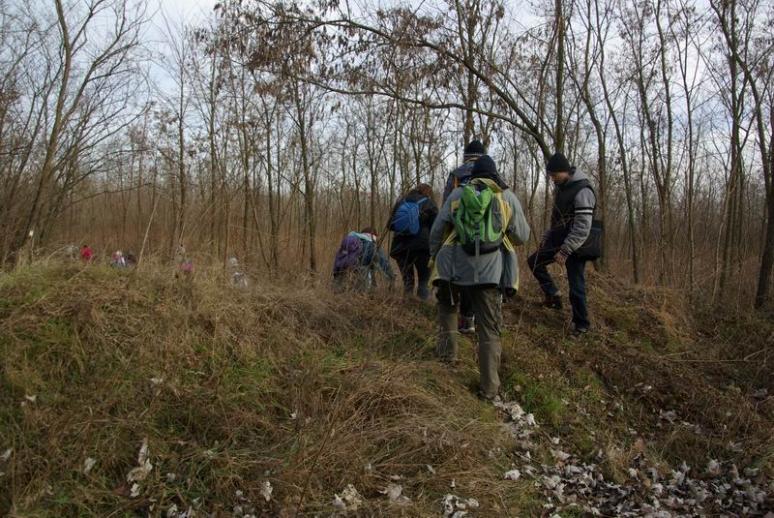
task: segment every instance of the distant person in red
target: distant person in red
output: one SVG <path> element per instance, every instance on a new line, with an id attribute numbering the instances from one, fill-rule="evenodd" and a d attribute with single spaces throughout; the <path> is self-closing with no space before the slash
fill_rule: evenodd
<path id="1" fill-rule="evenodd" d="M 81 248 L 80 252 L 80 256 L 82 261 L 88 263 L 92 261 L 94 254 L 93 250 L 89 245 L 84 244 Z"/>

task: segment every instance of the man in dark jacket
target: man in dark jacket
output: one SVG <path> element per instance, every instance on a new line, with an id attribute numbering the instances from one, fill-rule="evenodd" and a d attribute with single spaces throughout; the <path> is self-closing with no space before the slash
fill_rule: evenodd
<path id="1" fill-rule="evenodd" d="M 562 310 L 562 298 L 546 267 L 553 262 L 566 267 L 570 291 L 569 299 L 572 307 L 573 334 L 580 335 L 588 332 L 590 324 L 587 310 L 584 272 L 586 261 L 574 253 L 589 238 L 596 201 L 593 189 L 586 175 L 572 167 L 564 154 L 556 152 L 547 162 L 547 172 L 556 187 L 554 202 L 551 218 L 551 227 L 544 235 L 538 250 L 528 258 L 528 264 L 545 295 L 544 305 L 557 310 Z"/>
<path id="2" fill-rule="evenodd" d="M 464 147 L 463 154 L 463 164 L 452 171 L 448 176 L 443 195 L 442 204 L 446 200 L 455 188 L 466 183 L 471 177 L 474 164 L 477 159 L 486 153 L 484 145 L 478 140 L 473 140 Z"/>
<path id="3" fill-rule="evenodd" d="M 429 232 L 438 213 L 438 209 L 433 200 L 433 193 L 430 185 L 423 183 L 408 193 L 397 202 L 393 208 L 390 220 L 394 235 L 389 255 L 398 263 L 403 281 L 405 293 L 409 295 L 414 295 L 415 277 L 417 282 L 416 294 L 420 299 L 425 300 L 429 298 L 429 288 L 430 270 L 428 264 L 430 259 L 429 248 Z M 399 230 L 395 228 L 395 218 L 401 207 L 407 201 L 418 213 L 418 228 L 416 233 L 403 229 Z"/>
<path id="4" fill-rule="evenodd" d="M 463 154 L 463 164 L 458 167 L 449 174 L 444 191 L 442 203 L 444 203 L 455 188 L 465 185 L 472 177 L 474 165 L 477 159 L 486 153 L 486 149 L 480 140 L 473 140 L 464 147 Z M 472 306 L 469 299 L 461 291 L 458 295 L 459 300 L 460 314 L 458 321 L 458 328 L 461 333 L 470 334 L 475 333 L 475 319 Z"/>

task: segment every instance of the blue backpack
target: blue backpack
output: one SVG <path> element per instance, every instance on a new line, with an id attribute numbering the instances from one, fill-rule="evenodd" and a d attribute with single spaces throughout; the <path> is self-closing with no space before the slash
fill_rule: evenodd
<path id="1" fill-rule="evenodd" d="M 428 200 L 426 198 L 422 198 L 416 201 L 403 200 L 396 209 L 391 224 L 391 230 L 403 235 L 415 235 L 419 234 L 421 226 L 420 221 L 421 204 Z"/>

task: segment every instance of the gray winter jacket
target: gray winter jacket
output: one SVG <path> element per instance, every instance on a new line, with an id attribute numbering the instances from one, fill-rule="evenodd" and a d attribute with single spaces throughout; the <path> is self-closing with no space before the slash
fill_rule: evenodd
<path id="1" fill-rule="evenodd" d="M 430 237 L 430 252 L 433 257 L 433 271 L 431 282 L 445 281 L 462 286 L 485 285 L 518 290 L 519 280 L 518 265 L 515 247 L 527 241 L 530 230 L 519 200 L 510 189 L 501 190 L 494 181 L 475 177 L 471 182 L 484 182 L 497 193 L 501 193 L 507 214 L 508 221 L 502 247 L 499 251 L 477 256 L 468 255 L 459 244 L 454 228 L 453 215 L 459 204 L 463 188 L 456 188 L 445 202 L 431 230 Z"/>

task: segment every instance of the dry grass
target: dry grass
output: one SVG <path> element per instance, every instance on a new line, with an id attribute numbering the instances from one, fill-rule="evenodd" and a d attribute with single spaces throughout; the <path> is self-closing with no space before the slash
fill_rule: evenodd
<path id="1" fill-rule="evenodd" d="M 764 314 L 733 315 L 701 307 L 692 308 L 680 295 L 668 290 L 633 288 L 608 277 L 591 274 L 590 293 L 592 317 L 598 327 L 593 335 L 577 341 L 561 333 L 564 317 L 526 301 L 513 304 L 508 318 L 513 335 L 505 368 L 516 381 L 528 380 L 519 397 L 524 401 L 526 390 L 537 403 L 537 411 L 551 416 L 557 430 L 575 442 L 576 448 L 592 455 L 601 450 L 621 453 L 608 456 L 613 471 L 624 472 L 628 462 L 644 447 L 652 460 L 675 466 L 684 461 L 697 468 L 703 468 L 710 457 L 742 466 L 754 465 L 771 475 L 774 470 L 774 379 L 770 376 L 774 359 L 774 321 Z M 674 411 L 676 420 L 672 423 L 662 415 Z M 753 395 L 762 389 L 768 390 L 768 398 Z M 537 300 L 536 292 L 526 296 Z"/>
<path id="2" fill-rule="evenodd" d="M 13 448 L 0 491 L 0 510 L 16 515 L 101 515 L 192 506 L 223 514 L 232 514 L 239 490 L 259 514 L 304 515 L 331 511 L 332 496 L 352 483 L 364 497 L 367 514 L 425 515 L 440 510 L 440 500 L 455 479 L 459 493 L 472 493 L 490 510 L 504 505 L 505 488 L 490 452 L 506 439 L 492 409 L 486 409 L 441 366 L 432 360 L 430 309 L 417 306 L 414 319 L 396 300 L 359 298 L 354 303 L 318 288 L 257 283 L 248 291 L 234 291 L 216 276 L 200 272 L 190 281 L 175 281 L 167 271 L 155 267 L 136 275 L 99 268 L 38 266 L 13 273 L 0 281 L 0 349 L 4 360 L 0 401 L 1 449 Z M 136 464 L 137 451 L 146 436 L 154 467 L 138 498 L 130 498 L 126 475 Z M 395 510 L 380 492 L 392 479 L 398 476 L 412 504 Z M 274 488 L 271 503 L 260 497 L 260 487 L 268 479 Z M 88 476 L 81 472 L 87 456 L 98 461 Z"/>
<path id="3" fill-rule="evenodd" d="M 450 371 L 433 360 L 433 307 L 401 301 L 385 291 L 380 298 L 333 296 L 319 279 L 257 280 L 247 291 L 232 290 L 218 269 L 199 271 L 193 279 L 176 281 L 168 269 L 152 265 L 135 274 L 106 268 L 37 264 L 0 278 L 0 452 L 14 448 L 7 463 L 0 462 L 0 512 L 20 516 L 160 514 L 173 505 L 224 515 L 252 506 L 258 515 L 300 516 L 332 513 L 333 496 L 352 483 L 363 496 L 362 515 L 438 516 L 442 495 L 451 492 L 481 501 L 481 516 L 539 515 L 541 503 L 530 480 L 502 481 L 515 450 L 492 407 L 481 403 L 472 395 L 477 373 L 470 348 L 461 367 Z M 640 450 L 666 465 L 686 459 L 697 464 L 710 457 L 772 469 L 771 412 L 748 396 L 753 388 L 774 387 L 752 368 L 767 363 L 774 323 L 753 319 L 709 327 L 674 294 L 629 289 L 597 275 L 591 280 L 592 309 L 601 331 L 583 343 L 567 339 L 563 316 L 533 307 L 529 299 L 508 304 L 502 375 L 505 390 L 539 418 L 544 443 L 557 434 L 588 458 L 607 450 L 608 475 L 617 478 Z M 133 499 L 126 478 L 146 437 L 153 469 Z M 379 492 L 396 479 L 412 502 L 398 508 Z M 740 343 L 746 335 L 749 349 L 765 349 L 741 364 L 732 361 L 730 343 Z M 682 420 L 702 426 L 702 435 L 658 419 L 659 410 L 675 410 Z M 267 479 L 274 488 L 271 501 L 263 500 L 260 489 Z M 97 461 L 87 475 L 82 467 L 88 456 Z M 729 448 L 729 441 L 744 443 L 742 453 Z"/>

